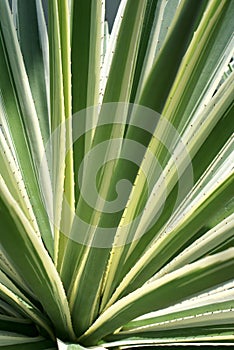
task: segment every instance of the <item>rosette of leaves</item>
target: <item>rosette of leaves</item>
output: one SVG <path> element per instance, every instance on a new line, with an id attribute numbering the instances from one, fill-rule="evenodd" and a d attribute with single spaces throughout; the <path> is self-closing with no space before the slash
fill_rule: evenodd
<path id="1" fill-rule="evenodd" d="M 41 0 L 0 0 L 0 268 L 0 349 L 80 349 L 87 347 L 105 349 L 118 348 L 207 345 L 234 346 L 234 161 L 234 111 L 233 34 L 234 0 L 122 0 L 111 33 L 105 20 L 105 0 L 49 0 L 46 14 Z M 80 182 L 75 179 L 86 154 L 106 140 L 111 144 L 103 152 L 103 166 L 97 176 L 98 194 L 108 202 L 116 197 L 116 183 L 121 179 L 129 179 L 133 185 L 123 199 L 124 207 L 115 215 L 106 215 L 104 206 L 90 207 L 83 197 L 82 186 L 88 190 L 93 170 L 91 161 L 83 171 Z M 68 147 L 77 128 L 71 121 L 71 116 L 98 105 L 91 119 L 92 131 L 83 134 L 72 146 Z M 143 144 L 144 148 L 138 165 L 123 161 L 121 155 L 128 139 Z M 120 115 L 114 110 L 114 120 L 104 127 L 99 125 L 104 105 L 113 104 L 128 106 L 127 112 Z M 137 105 L 160 114 L 159 122 L 150 121 L 151 134 L 136 126 L 141 119 Z M 115 229 L 109 245 L 102 247 L 96 244 L 99 226 Z M 183 195 L 178 199 L 179 182 L 190 168 L 193 175 L 192 185 L 184 188 Z M 157 173 L 149 153 L 154 155 L 160 164 L 166 186 L 159 190 L 161 178 Z M 179 154 L 180 139 L 186 147 L 189 163 Z M 86 231 L 73 223 L 77 215 L 86 221 Z M 169 124 L 177 131 L 178 137 L 172 139 Z M 78 126 L 83 131 L 87 125 L 85 118 Z M 136 225 L 130 224 L 137 215 L 141 218 Z M 127 226 L 124 236 L 119 234 L 121 228 Z M 65 198 L 71 210 L 65 211 Z M 115 161 L 105 163 L 110 155 Z M 154 185 L 147 189 L 148 179 Z M 168 143 L 173 152 L 163 146 Z M 50 208 L 56 221 L 51 220 Z M 161 196 L 165 200 L 161 208 Z M 160 124 L 161 118 L 168 123 Z M 113 147 L 115 138 L 119 143 Z"/>

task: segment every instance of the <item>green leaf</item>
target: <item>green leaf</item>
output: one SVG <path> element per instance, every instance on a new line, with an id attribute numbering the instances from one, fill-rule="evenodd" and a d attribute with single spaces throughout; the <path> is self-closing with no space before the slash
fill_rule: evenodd
<path id="1" fill-rule="evenodd" d="M 17 29 L 17 33 L 28 79 L 40 126 L 43 141 L 45 145 L 50 136 L 50 121 L 48 99 L 48 69 L 49 71 L 48 62 L 48 42 L 47 31 L 41 1 L 30 1 L 30 3 L 25 0 L 21 1 L 17 1 L 17 10 L 16 15 Z"/>
<path id="2" fill-rule="evenodd" d="M 32 230 L 27 220 L 17 204 L 10 194 L 1 177 L 0 182 L 0 189 L 1 203 L 0 208 L 1 221 L 3 225 L 11 234 L 10 236 L 3 233 L 1 235 L 1 243 L 4 250 L 18 273 L 23 276 L 27 276 L 27 282 L 30 286 L 32 290 L 40 301 L 44 309 L 52 321 L 57 332 L 66 338 L 69 335 L 74 338 L 68 305 L 63 287 L 60 279 L 53 263 L 46 250 L 38 238 Z M 21 254 L 18 253 L 20 250 Z"/>
<path id="3" fill-rule="evenodd" d="M 66 123 L 66 156 L 65 160 L 64 199 L 68 204 L 70 208 L 70 213 L 67 213 L 63 205 L 61 216 L 61 220 L 60 227 L 66 230 L 70 230 L 72 223 L 73 218 L 73 214 L 75 210 L 75 193 L 74 172 L 73 168 L 74 164 L 72 147 L 70 146 L 72 141 L 72 123 L 71 119 L 72 111 L 72 98 L 71 69 L 70 35 L 69 24 L 69 11 L 67 2 L 63 0 L 59 2 L 58 10 L 59 14 L 60 38 L 62 46 L 62 52 L 61 56 L 62 58 L 63 80 L 64 102 L 65 117 Z M 58 260 L 57 264 L 59 264 L 62 259 L 64 253 L 65 247 L 65 243 L 63 246 L 63 241 L 60 234 L 59 240 L 58 255 Z M 59 49 L 57 53 L 59 55 Z"/>
<path id="4" fill-rule="evenodd" d="M 125 322 L 147 312 L 172 305 L 197 294 L 202 291 L 216 286 L 223 282 L 231 280 L 233 275 L 234 259 L 234 248 L 213 256 L 202 259 L 190 265 L 188 265 L 151 283 L 149 283 L 131 293 L 127 296 L 121 299 L 110 307 L 103 313 L 99 317 L 84 335 L 79 339 L 84 344 L 92 344 L 96 342 L 100 339 L 121 327 L 123 318 Z M 177 293 L 173 293 L 176 289 Z"/>
<path id="5" fill-rule="evenodd" d="M 233 237 L 234 223 L 234 215 L 230 215 L 230 216 L 226 218 L 216 226 L 209 230 L 197 240 L 181 253 L 179 254 L 162 269 L 160 271 L 156 276 L 161 276 L 164 274 L 179 268 L 186 264 L 190 263 L 208 254 L 214 250 L 228 240 Z"/>
<path id="6" fill-rule="evenodd" d="M 2 1 L 0 5 L 2 15 L 0 19 L 1 30 L 0 35 L 0 56 L 1 78 L 1 91 L 0 95 L 1 115 L 1 127 L 13 156 L 16 158 L 16 163 L 22 178 L 32 205 L 37 208 L 36 216 L 37 224 L 40 229 L 41 235 L 51 255 L 53 252 L 53 247 L 51 230 L 47 214 L 44 207 L 40 192 L 39 185 L 37 181 L 40 159 L 43 152 L 43 146 L 34 105 L 31 97 L 30 88 L 27 78 L 14 27 L 9 13 L 8 2 Z M 26 120 L 29 125 L 25 126 L 23 120 L 23 112 L 26 116 L 28 112 L 30 115 Z M 35 129 L 30 129 L 30 135 L 26 136 L 30 123 L 34 123 Z M 37 153 L 33 161 L 31 157 L 31 151 Z M 9 68 L 12 64 L 16 73 L 12 72 Z M 24 106 L 18 105 L 20 99 Z M 34 131 L 38 135 L 33 135 Z M 11 61 L 8 60 L 10 55 Z M 12 75 L 14 74 L 14 80 Z"/>
<path id="7" fill-rule="evenodd" d="M 1 314 L 4 315 L 16 318 L 22 318 L 22 315 L 13 307 L 4 301 L 2 300 L 0 300 L 0 306 Z"/>
<path id="8" fill-rule="evenodd" d="M 219 328 L 217 329 L 207 329 L 207 334 L 198 336 L 181 336 L 163 337 L 159 338 L 143 337 L 137 337 L 129 338 L 122 340 L 109 342 L 102 344 L 107 347 L 112 348 L 118 347 L 121 349 L 129 349 L 129 350 L 137 348 L 144 349 L 155 347 L 159 350 L 164 350 L 166 346 L 177 347 L 175 348 L 182 349 L 185 347 L 190 350 L 194 350 L 195 346 L 199 346 L 199 349 L 210 350 L 217 346 L 221 350 L 226 350 L 228 346 L 232 347 L 233 341 L 232 330 L 226 331 Z"/>
<path id="9" fill-rule="evenodd" d="M 0 331 L 0 348 L 3 350 L 29 350 L 33 348 L 33 349 L 38 350 L 55 350 L 56 348 L 55 344 L 51 341 L 49 340 L 45 340 L 44 338 L 39 336 L 35 337 L 28 337 L 17 333 L 11 332 Z"/>
<path id="10" fill-rule="evenodd" d="M 128 334 L 132 336 L 143 335 L 152 332 L 156 335 L 157 332 L 162 332 L 164 331 L 168 333 L 169 330 L 179 330 L 187 328 L 199 327 L 205 327 L 219 325 L 230 325 L 233 314 L 233 300 L 228 301 L 211 303 L 207 305 L 194 308 L 191 303 L 191 309 L 187 310 L 182 310 L 176 313 L 173 313 L 148 319 L 144 319 L 144 321 L 136 321 L 131 322 L 118 333 Z M 233 297 L 233 291 L 231 297 Z M 200 328 L 198 331 L 200 334 Z"/>
<path id="11" fill-rule="evenodd" d="M 100 81 L 101 77 L 102 47 L 104 32 L 104 11 L 105 1 L 81 0 L 72 2 L 72 16 L 71 23 L 72 27 L 71 38 L 71 56 L 72 64 L 71 68 L 72 72 L 72 113 L 74 114 L 82 110 L 87 107 L 98 105 Z M 92 132 L 85 135 L 81 142 L 74 142 L 74 167 L 75 177 L 78 174 L 79 168 L 86 150 L 91 144 L 93 136 L 93 132 Z M 75 186 L 76 201 L 77 203 L 79 196 L 79 188 L 77 182 Z M 84 119 L 83 124 L 78 126 L 82 129 L 80 130 L 85 130 L 86 122 Z M 96 114 L 94 113 L 93 117 L 95 122 L 95 118 Z"/>
<path id="12" fill-rule="evenodd" d="M 68 244 L 66 254 L 64 260 L 64 269 L 61 273 L 64 283 L 69 292 L 70 305 L 73 312 L 74 322 L 78 324 L 80 331 L 85 330 L 97 316 L 100 294 L 101 278 L 104 274 L 105 268 L 109 253 L 109 249 L 102 249 L 89 247 L 83 248 L 76 244 L 71 240 Z M 144 15 L 146 2 L 142 1 L 136 6 L 132 6 L 133 2 L 128 0 L 120 28 L 118 40 L 112 62 L 103 100 L 103 102 L 128 99 L 130 95 L 128 96 L 133 74 L 134 64 L 132 57 L 136 57 L 141 29 L 139 22 Z M 100 110 L 99 123 L 102 124 L 108 114 L 107 111 L 110 110 L 113 116 L 113 123 L 97 129 L 95 133 L 92 148 L 106 140 L 109 144 L 105 152 L 100 154 L 101 159 L 113 159 L 118 155 L 121 144 L 124 131 L 124 120 L 126 117 L 126 113 L 120 114 L 117 103 L 114 107 L 106 105 Z M 95 204 L 95 209 L 88 207 L 84 199 L 80 196 L 77 206 L 76 212 L 85 216 L 85 222 L 89 223 L 87 230 L 86 237 L 87 241 L 91 242 L 97 240 L 94 228 L 103 218 L 99 214 L 103 210 L 103 205 L 99 198 L 94 198 Z M 107 185 L 111 180 L 110 175 L 115 165 L 113 161 L 103 169 L 99 179 L 100 186 L 99 191 L 101 197 L 105 197 L 109 189 Z M 86 170 L 87 175 L 82 183 L 83 191 L 90 187 L 90 176 L 92 176 L 92 160 L 87 161 Z M 82 285 L 86 285 L 86 288 L 91 288 L 89 302 L 83 303 Z M 93 271 L 94 265 L 99 267 L 92 279 L 92 284 L 86 282 L 90 280 L 90 271 Z M 119 73 L 116 69 L 118 65 L 124 69 L 123 73 L 124 78 L 120 80 Z M 71 237 L 76 232 L 82 230 L 78 225 L 74 225 L 71 232 Z M 115 137 L 120 136 L 119 140 L 108 141 L 108 135 Z M 129 51 L 126 52 L 125 47 L 128 42 L 130 46 Z M 74 272 L 72 277 L 67 270 L 71 271 L 71 264 Z M 115 89 L 113 89 L 113 84 L 115 80 Z M 119 121 L 119 125 L 113 124 Z M 76 312 L 79 308 L 79 316 Z"/>
<path id="13" fill-rule="evenodd" d="M 106 288 L 103 299 L 103 307 L 115 288 L 124 276 L 136 263 L 152 239 L 156 237 L 173 212 L 190 189 L 193 179 L 193 174 L 196 181 L 197 176 L 197 172 L 204 171 L 208 163 L 205 158 L 210 156 L 209 163 L 211 160 L 211 154 L 207 155 L 208 148 L 217 153 L 220 148 L 219 142 L 214 143 L 217 138 L 216 131 L 220 136 L 219 141 L 224 142 L 232 132 L 233 86 L 232 81 L 233 77 L 230 78 L 203 112 L 194 120 L 193 127 L 187 130 L 186 134 L 182 135 L 181 139 L 176 137 L 175 144 L 170 150 L 171 157 L 162 172 L 156 177 L 157 165 L 159 163 L 152 162 L 151 149 L 147 151 L 138 177 L 131 193 L 129 202 L 123 214 L 123 218 L 119 226 L 132 222 L 136 215 L 141 215 L 137 226 L 132 224 L 129 228 L 125 230 L 125 235 L 119 234 L 112 251 L 112 255 L 110 259 L 110 266 L 106 280 Z M 152 191 L 148 196 L 148 201 L 144 201 L 144 189 L 146 178 L 148 183 L 153 182 L 153 187 Z M 224 124 L 230 127 L 221 135 L 220 132 L 219 119 Z M 128 241 L 129 237 L 132 237 L 132 244 L 119 247 L 124 242 Z M 170 127 L 170 134 L 171 138 L 176 136 L 174 129 Z M 167 124 L 163 118 L 159 123 L 163 128 Z M 162 143 L 167 144 L 167 136 L 162 136 Z M 122 270 L 118 269 L 119 264 L 123 264 L 125 260 L 125 265 Z M 202 146 L 205 140 L 209 144 L 209 148 Z M 205 160 L 196 165 L 196 158 Z M 194 160 L 194 168 L 191 170 L 191 164 Z M 178 193 L 178 188 L 181 192 L 181 183 L 183 187 L 182 192 Z M 153 222 L 149 232 L 146 230 Z M 186 146 L 181 150 L 181 143 Z M 143 206 L 144 210 L 140 211 Z"/>
<path id="14" fill-rule="evenodd" d="M 59 258 L 60 222 L 64 225 L 71 226 L 72 218 L 63 216 L 63 191 L 69 204 L 74 212 L 74 190 L 73 167 L 73 161 L 72 150 L 66 146 L 70 144 L 72 136 L 71 125 L 71 78 L 70 55 L 70 47 L 69 43 L 70 37 L 68 21 L 68 5 L 66 1 L 62 0 L 60 1 L 51 1 L 49 4 L 49 13 L 50 17 L 49 24 L 49 38 L 50 60 L 50 78 L 51 126 L 53 133 L 52 137 L 48 145 L 48 149 L 52 148 L 52 203 L 53 223 L 55 227 L 55 263 L 57 264 Z"/>
<path id="15" fill-rule="evenodd" d="M 106 21 L 105 0 L 30 0 L 0 0 L 0 250 L 0 349 L 125 349 L 152 347 L 233 346 L 234 255 L 233 214 L 234 205 L 233 132 L 234 93 L 233 38 L 234 2 L 227 0 L 121 0 L 111 34 Z"/>
<path id="16" fill-rule="evenodd" d="M 9 8 L 8 2 L 4 0 L 0 5 L 0 9 L 2 14 L 0 18 L 1 30 L 1 44 L 4 50 L 4 55 L 8 65 L 8 69 L 5 69 L 4 75 L 6 75 L 9 68 L 11 66 L 10 76 L 10 80 L 14 85 L 16 94 L 21 112 L 24 116 L 24 124 L 30 147 L 30 151 L 32 152 L 34 165 L 38 176 L 40 167 L 41 159 L 44 153 L 44 147 L 39 122 L 28 79 L 22 56 L 16 34 Z"/>
<path id="17" fill-rule="evenodd" d="M 216 182 L 213 188 L 202 196 L 200 196 L 200 201 L 195 202 L 191 210 L 183 214 L 177 224 L 170 228 L 170 226 L 157 237 L 151 246 L 125 277 L 109 301 L 109 305 L 121 295 L 125 295 L 139 287 L 157 272 L 183 249 L 184 245 L 201 229 L 206 222 L 207 216 L 211 216 L 214 210 L 230 200 L 234 185 L 234 174 L 230 174 L 227 178 L 221 179 L 221 184 Z"/>
<path id="18" fill-rule="evenodd" d="M 0 315 L 0 329 L 3 331 L 9 331 L 22 334 L 29 336 L 36 336 L 38 333 L 37 329 L 35 327 L 31 321 L 27 319 L 21 318 L 22 319 L 8 316 Z"/>

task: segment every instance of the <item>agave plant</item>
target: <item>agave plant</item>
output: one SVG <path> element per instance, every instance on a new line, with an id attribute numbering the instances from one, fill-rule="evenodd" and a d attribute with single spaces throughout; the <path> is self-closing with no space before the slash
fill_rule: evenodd
<path id="1" fill-rule="evenodd" d="M 191 345 L 234 345 L 234 138 L 234 111 L 233 34 L 234 0 L 122 0 L 111 33 L 105 20 L 105 0 L 48 0 L 48 14 L 39 0 L 0 0 L 0 221 L 1 225 L 0 282 L 0 348 L 5 349 L 78 349 L 88 347 L 100 349 Z"/>

